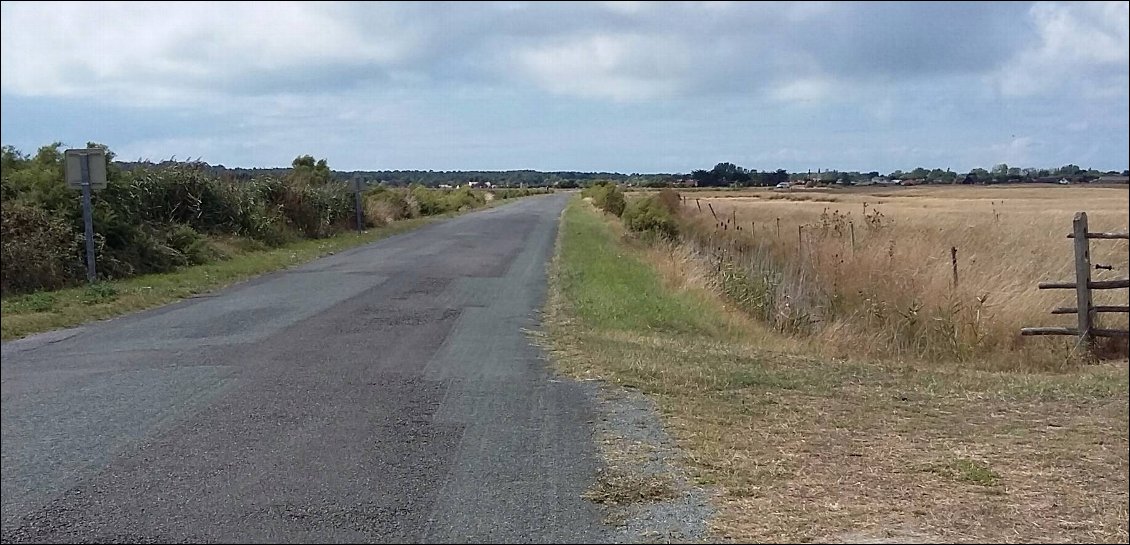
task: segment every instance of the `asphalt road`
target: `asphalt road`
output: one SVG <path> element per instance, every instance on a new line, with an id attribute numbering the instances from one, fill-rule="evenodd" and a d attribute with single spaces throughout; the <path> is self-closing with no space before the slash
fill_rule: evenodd
<path id="1" fill-rule="evenodd" d="M 590 542 L 614 539 L 595 508 L 579 496 L 594 479 L 597 463 L 592 437 L 592 410 L 578 384 L 555 378 L 526 331 L 536 327 L 545 292 L 545 275 L 566 195 L 533 198 L 466 215 L 200 297 L 126 317 L 2 345 L 2 541 L 106 542 Z"/>

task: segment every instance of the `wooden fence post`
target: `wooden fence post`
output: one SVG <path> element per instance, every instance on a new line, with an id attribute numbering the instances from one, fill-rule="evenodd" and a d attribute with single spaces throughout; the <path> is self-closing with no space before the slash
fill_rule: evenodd
<path id="1" fill-rule="evenodd" d="M 1077 311 L 1079 344 L 1087 350 L 1091 349 L 1092 338 L 1093 312 L 1090 288 L 1090 275 L 1091 263 L 1089 253 L 1089 241 L 1087 237 L 1088 223 L 1086 212 L 1077 212 L 1074 217 L 1073 225 L 1076 281 Z"/>
<path id="2" fill-rule="evenodd" d="M 780 217 L 776 218 L 776 226 L 777 238 L 780 238 Z"/>
<path id="3" fill-rule="evenodd" d="M 954 245 L 951 249 L 952 277 L 953 277 L 952 284 L 953 289 L 957 290 L 956 289 L 958 286 L 958 274 L 957 253 L 957 249 Z"/>
<path id="4" fill-rule="evenodd" d="M 1094 318 L 1097 313 L 1130 313 L 1130 305 L 1093 305 L 1091 290 L 1122 289 L 1130 288 L 1130 278 L 1092 281 L 1088 239 L 1113 239 L 1130 240 L 1130 233 L 1124 232 L 1089 232 L 1086 212 L 1076 212 L 1073 221 L 1073 231 L 1067 237 L 1073 239 L 1075 258 L 1075 269 L 1076 277 L 1074 282 L 1063 282 L 1057 281 L 1041 282 L 1037 285 L 1038 289 L 1076 289 L 1076 307 L 1057 307 L 1052 310 L 1051 314 L 1069 314 L 1073 313 L 1077 315 L 1077 328 L 1057 327 L 1026 327 L 1021 329 L 1021 335 L 1072 335 L 1078 337 L 1078 347 L 1088 351 L 1093 351 L 1095 337 L 1130 337 L 1130 330 L 1122 329 L 1105 329 L 1096 327 Z"/>

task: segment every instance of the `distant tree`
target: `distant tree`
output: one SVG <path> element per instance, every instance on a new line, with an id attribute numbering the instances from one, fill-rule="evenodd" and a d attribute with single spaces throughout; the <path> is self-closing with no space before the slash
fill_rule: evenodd
<path id="1" fill-rule="evenodd" d="M 315 185 L 323 185 L 329 182 L 332 176 L 332 173 L 325 159 L 314 160 L 316 159 L 309 155 L 303 155 L 296 158 L 292 163 L 292 170 L 289 175 L 292 180 Z"/>
<path id="2" fill-rule="evenodd" d="M 720 185 L 713 172 L 701 169 L 692 171 L 692 178 L 695 182 L 697 186 L 703 187 Z"/>
<path id="3" fill-rule="evenodd" d="M 1061 167 L 1055 171 L 1054 176 L 1063 176 L 1068 177 L 1075 176 L 1083 172 L 1083 169 L 1076 165 L 1072 164 L 1068 164 Z"/>
<path id="4" fill-rule="evenodd" d="M 768 173 L 762 178 L 766 181 L 766 185 L 774 186 L 780 183 L 789 181 L 789 173 L 783 169 L 779 169 L 772 173 Z"/>
<path id="5" fill-rule="evenodd" d="M 728 162 L 723 162 L 715 165 L 711 171 L 715 178 L 724 183 L 743 183 L 750 181 L 750 176 L 747 170 L 741 167 Z"/>
<path id="6" fill-rule="evenodd" d="M 928 170 L 922 167 L 918 167 L 903 177 L 910 179 L 922 179 L 926 178 L 929 174 Z"/>

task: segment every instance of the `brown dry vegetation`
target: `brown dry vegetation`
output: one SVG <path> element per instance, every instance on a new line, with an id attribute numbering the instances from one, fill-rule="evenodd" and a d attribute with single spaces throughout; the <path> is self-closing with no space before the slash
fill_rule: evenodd
<path id="1" fill-rule="evenodd" d="M 1018 331 L 1024 326 L 1073 325 L 1073 315 L 1051 316 L 1048 311 L 1057 306 L 1074 306 L 1072 292 L 1036 289 L 1038 281 L 1074 279 L 1072 245 L 1067 235 L 1075 211 L 1087 211 L 1092 231 L 1125 231 L 1130 217 L 1130 192 L 1125 188 L 1055 187 L 996 188 L 948 186 L 841 191 L 769 191 L 690 193 L 687 207 L 696 226 L 688 235 L 704 254 L 723 245 L 741 279 L 774 274 L 781 280 L 763 288 L 760 310 L 779 327 L 811 333 L 829 355 L 890 357 L 935 361 L 956 359 L 991 367 L 1058 367 L 1071 357 L 1074 341 L 1068 338 L 1021 338 Z M 1094 279 L 1126 277 L 1128 266 L 1127 241 L 1121 240 L 1092 240 L 1092 263 L 1114 266 L 1113 271 L 1095 270 Z M 1127 290 L 1095 291 L 1095 304 L 1127 304 Z M 1098 326 L 1127 328 L 1126 314 L 1101 314 Z M 958 283 L 954 288 L 951 249 L 957 249 Z M 723 232 L 709 211 L 708 203 L 727 224 Z"/>
<path id="2" fill-rule="evenodd" d="M 819 344 L 766 327 L 726 299 L 714 279 L 719 273 L 688 244 L 639 244 L 612 219 L 596 220 L 597 212 L 579 202 L 566 211 L 554 273 L 547 326 L 555 359 L 564 373 L 640 390 L 657 401 L 669 431 L 685 454 L 683 462 L 698 481 L 714 490 L 718 515 L 711 523 L 715 539 L 749 542 L 1126 542 L 1128 535 L 1128 379 L 1125 361 L 1042 370 L 1023 367 L 975 366 L 963 361 L 938 359 L 928 365 L 911 358 L 830 357 Z"/>

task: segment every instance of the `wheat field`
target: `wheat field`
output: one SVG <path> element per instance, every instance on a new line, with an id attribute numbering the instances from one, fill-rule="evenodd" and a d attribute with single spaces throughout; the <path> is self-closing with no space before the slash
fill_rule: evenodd
<path id="1" fill-rule="evenodd" d="M 839 355 L 865 354 L 934 359 L 980 360 L 1007 367 L 1056 364 L 1075 355 L 1072 337 L 1020 337 L 1019 329 L 1028 326 L 1074 326 L 1075 315 L 1050 315 L 1053 306 L 1075 306 L 1072 290 L 1037 290 L 1038 281 L 1074 279 L 1073 244 L 1067 237 L 1076 211 L 1087 212 L 1091 231 L 1126 231 L 1130 216 L 1130 191 L 1126 187 L 1032 186 L 995 187 L 933 186 L 774 191 L 768 190 L 686 192 L 683 208 L 689 212 L 699 241 L 735 247 L 746 277 L 779 275 L 771 296 L 777 299 L 767 317 L 801 313 L 825 351 Z M 1091 240 L 1091 263 L 1113 268 L 1093 271 L 1093 279 L 1126 278 L 1129 251 L 1126 240 Z M 1094 291 L 1094 304 L 1127 304 L 1127 290 Z M 1099 314 L 1098 327 L 1127 328 L 1127 314 Z M 1125 355 L 1125 340 L 1100 346 L 1113 355 Z M 955 248 L 957 265 L 956 285 L 952 266 Z"/>

